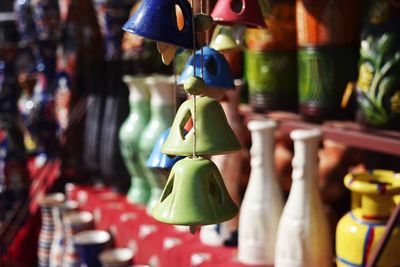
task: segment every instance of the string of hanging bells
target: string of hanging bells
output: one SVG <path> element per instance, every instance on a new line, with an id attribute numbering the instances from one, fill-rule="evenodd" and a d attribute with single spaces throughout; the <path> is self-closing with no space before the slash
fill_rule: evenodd
<path id="1" fill-rule="evenodd" d="M 193 54 L 178 82 L 182 83 L 184 89 L 192 98 L 184 102 L 178 110 L 170 131 L 161 150 L 164 154 L 187 157 L 175 163 L 172 168 L 161 197 L 153 210 L 152 214 L 155 219 L 169 224 L 184 225 L 190 226 L 191 232 L 195 232 L 197 226 L 220 223 L 236 216 L 238 209 L 229 195 L 219 171 L 215 164 L 205 157 L 212 155 L 234 152 L 240 149 L 240 144 L 228 123 L 224 112 L 219 102 L 207 95 L 207 90 L 218 89 L 234 89 L 230 74 L 226 73 L 228 66 L 223 57 L 215 50 L 207 47 L 196 52 L 196 33 L 208 31 L 213 22 L 212 16 L 204 13 L 194 14 L 194 3 L 190 4 L 187 0 L 143 0 L 139 8 L 122 28 L 126 31 L 156 41 L 158 49 L 165 64 L 171 63 L 177 51 L 182 48 L 193 50 Z M 190 119 L 194 122 L 192 129 L 185 131 L 184 127 Z M 241 12 L 246 15 L 246 19 L 251 18 L 246 12 Z M 188 69 L 193 70 L 193 74 L 189 75 Z M 243 10 L 245 0 L 241 0 Z M 218 1 L 227 4 L 231 1 Z"/>

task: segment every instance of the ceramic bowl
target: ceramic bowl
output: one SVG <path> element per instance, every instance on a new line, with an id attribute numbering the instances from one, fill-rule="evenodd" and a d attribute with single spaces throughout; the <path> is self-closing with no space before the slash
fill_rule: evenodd
<path id="1" fill-rule="evenodd" d="M 126 267 L 131 266 L 134 254 L 132 249 L 128 248 L 115 248 L 111 249 L 108 249 L 102 252 L 99 257 L 103 267 Z"/>

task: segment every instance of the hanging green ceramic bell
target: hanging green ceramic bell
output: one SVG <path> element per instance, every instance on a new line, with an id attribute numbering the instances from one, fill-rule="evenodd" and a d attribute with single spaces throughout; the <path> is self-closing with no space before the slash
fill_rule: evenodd
<path id="1" fill-rule="evenodd" d="M 218 101 L 206 96 L 197 97 L 196 106 L 196 134 L 201 138 L 197 138 L 195 150 L 198 155 L 212 155 L 229 153 L 240 149 L 240 144 L 228 123 L 224 112 Z M 184 102 L 178 110 L 171 128 L 171 131 L 161 151 L 166 154 L 170 155 L 185 156 L 190 156 L 193 152 L 194 131 L 193 127 L 186 135 L 184 132 L 184 127 L 188 120 L 193 116 L 194 110 L 193 99 Z"/>
<path id="2" fill-rule="evenodd" d="M 153 210 L 153 217 L 158 220 L 169 224 L 186 225 L 193 227 L 204 225 L 219 223 L 233 218 L 237 214 L 238 209 L 231 198 L 225 186 L 220 173 L 216 165 L 212 161 L 199 157 L 194 158 L 186 158 L 176 163 L 173 167 L 159 202 L 158 202 Z"/>

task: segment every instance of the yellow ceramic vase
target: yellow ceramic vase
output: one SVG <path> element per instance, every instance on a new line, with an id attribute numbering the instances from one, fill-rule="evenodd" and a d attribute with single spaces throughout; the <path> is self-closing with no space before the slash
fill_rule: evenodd
<path id="1" fill-rule="evenodd" d="M 399 200 L 400 188 L 400 177 L 391 171 L 377 170 L 371 173 L 349 174 L 344 179 L 345 186 L 352 191 L 352 210 L 341 219 L 338 224 L 336 234 L 336 261 L 338 267 L 362 267 L 366 266 L 383 235 L 387 221 L 394 207 Z M 394 230 L 390 239 L 376 267 L 391 267 L 400 266 L 400 226 L 397 226 Z"/>

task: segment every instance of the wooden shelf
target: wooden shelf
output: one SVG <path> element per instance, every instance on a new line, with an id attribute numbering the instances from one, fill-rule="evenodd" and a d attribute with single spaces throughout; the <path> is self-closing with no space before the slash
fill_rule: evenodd
<path id="1" fill-rule="evenodd" d="M 327 121 L 321 124 L 317 124 L 303 121 L 299 114 L 284 112 L 272 112 L 265 114 L 254 113 L 248 105 L 240 105 L 240 111 L 246 121 L 247 121 L 259 118 L 270 118 L 278 122 L 279 129 L 285 132 L 289 132 L 295 129 L 310 129 L 315 128 L 322 131 L 324 138 L 331 139 L 347 145 L 365 149 L 367 150 L 400 156 L 400 132 L 396 131 L 383 130 L 364 127 L 354 122 L 346 121 Z"/>

